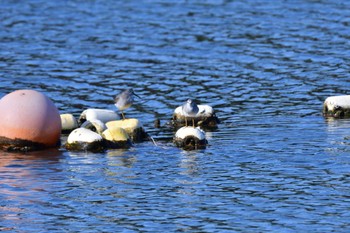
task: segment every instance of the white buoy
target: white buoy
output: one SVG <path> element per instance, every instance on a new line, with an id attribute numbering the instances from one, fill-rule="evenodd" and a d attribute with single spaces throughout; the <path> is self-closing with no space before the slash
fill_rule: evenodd
<path id="1" fill-rule="evenodd" d="M 104 123 L 118 119 L 120 119 L 119 118 L 118 114 L 114 111 L 105 109 L 95 109 L 91 108 L 91 109 L 84 110 L 80 116 L 79 121 L 80 122 L 88 121 L 99 120 L 103 122 Z"/>
<path id="2" fill-rule="evenodd" d="M 81 150 L 86 151 L 84 150 L 91 151 L 100 151 L 104 150 L 104 143 L 103 139 L 101 135 L 88 129 L 84 128 L 77 128 L 70 133 L 67 140 L 66 147 L 69 150 Z"/>
<path id="3" fill-rule="evenodd" d="M 78 123 L 76 119 L 72 114 L 67 113 L 65 114 L 61 114 L 60 116 L 61 120 L 62 130 L 64 132 L 69 132 L 79 127 Z"/>
<path id="4" fill-rule="evenodd" d="M 350 117 L 350 95 L 343 95 L 341 96 L 334 96 L 326 98 L 326 100 L 324 102 L 323 109 L 323 113 L 325 116 L 336 117 Z"/>
<path id="5" fill-rule="evenodd" d="M 205 137 L 205 132 L 198 127 L 194 128 L 195 127 L 181 127 L 176 133 L 174 137 L 174 142 L 177 146 L 187 150 L 199 149 L 203 149 L 206 148 L 207 142 L 206 138 Z"/>

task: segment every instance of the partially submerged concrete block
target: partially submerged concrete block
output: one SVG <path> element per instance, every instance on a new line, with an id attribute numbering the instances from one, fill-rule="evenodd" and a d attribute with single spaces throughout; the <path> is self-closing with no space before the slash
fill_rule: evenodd
<path id="1" fill-rule="evenodd" d="M 342 117 L 350 117 L 350 95 L 345 95 L 341 96 L 336 96 L 328 97 L 324 102 L 323 108 L 323 112 L 324 116 L 331 117 L 341 118 Z"/>
<path id="2" fill-rule="evenodd" d="M 175 145 L 182 148 L 186 150 L 202 149 L 206 149 L 207 141 L 205 137 L 205 132 L 197 127 L 198 128 L 190 127 L 181 127 L 176 133 L 174 137 L 174 141 Z"/>
<path id="3" fill-rule="evenodd" d="M 196 126 L 200 126 L 204 128 L 215 128 L 219 122 L 219 120 L 216 115 L 213 108 L 211 106 L 207 105 L 198 105 L 199 110 L 196 116 L 194 117 L 185 117 L 185 115 L 183 111 L 182 106 L 177 107 L 174 111 L 172 119 L 172 123 L 175 128 L 179 128 L 185 125 L 187 120 L 188 125 L 192 126 L 192 120 L 194 121 L 195 125 Z"/>

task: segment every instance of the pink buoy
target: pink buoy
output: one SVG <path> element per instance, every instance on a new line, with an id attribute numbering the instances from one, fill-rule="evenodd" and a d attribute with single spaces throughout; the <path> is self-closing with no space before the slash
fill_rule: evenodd
<path id="1" fill-rule="evenodd" d="M 0 99 L 0 149 L 7 150 L 33 150 L 58 146 L 60 141 L 61 127 L 61 122 L 60 115 L 57 108 L 51 100 L 43 94 L 37 91 L 31 90 L 18 90 L 6 95 Z"/>

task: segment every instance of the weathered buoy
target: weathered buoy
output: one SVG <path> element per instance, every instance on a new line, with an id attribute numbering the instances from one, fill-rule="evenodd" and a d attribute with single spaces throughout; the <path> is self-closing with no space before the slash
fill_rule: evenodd
<path id="1" fill-rule="evenodd" d="M 61 121 L 62 132 L 70 132 L 75 129 L 79 127 L 78 123 L 75 117 L 71 114 L 65 113 L 67 114 L 62 114 L 60 115 Z"/>
<path id="2" fill-rule="evenodd" d="M 102 137 L 106 140 L 105 143 L 107 148 L 128 148 L 132 145 L 128 135 L 124 129 L 119 127 L 111 127 L 107 129 L 102 133 Z"/>
<path id="3" fill-rule="evenodd" d="M 95 119 L 91 120 L 91 121 L 89 120 L 84 122 L 81 126 L 81 128 L 84 128 L 89 129 L 93 131 L 99 133 L 97 134 L 102 134 L 105 129 L 106 131 L 106 126 L 102 121 Z"/>
<path id="4" fill-rule="evenodd" d="M 84 110 L 81 114 L 79 118 L 79 122 L 82 123 L 86 121 L 99 120 L 103 122 L 104 123 L 118 119 L 119 119 L 118 115 L 115 111 L 104 109 L 91 109 Z"/>
<path id="5" fill-rule="evenodd" d="M 344 95 L 340 96 L 334 96 L 326 98 L 324 102 L 323 108 L 323 112 L 324 116 L 329 117 L 341 118 L 342 117 L 350 117 L 350 95 Z"/>
<path id="6" fill-rule="evenodd" d="M 68 150 L 77 151 L 88 151 L 99 152 L 104 150 L 104 141 L 101 135 L 88 129 L 84 128 L 77 128 L 70 133 L 68 137 L 67 142 L 65 146 Z"/>
<path id="7" fill-rule="evenodd" d="M 126 131 L 130 138 L 133 142 L 140 142 L 146 140 L 148 137 L 147 133 L 144 130 L 141 123 L 138 119 L 126 119 L 124 120 L 120 120 L 107 122 L 106 124 L 107 128 L 117 127 L 122 128 Z"/>
<path id="8" fill-rule="evenodd" d="M 18 90 L 4 96 L 0 101 L 0 149 L 11 151 L 12 150 L 20 150 L 24 151 L 35 150 L 51 147 L 55 147 L 60 144 L 61 126 L 61 122 L 60 115 L 57 108 L 51 100 L 43 94 L 34 90 Z"/>
<path id="9" fill-rule="evenodd" d="M 213 108 L 211 106 L 207 105 L 197 105 L 199 110 L 195 117 L 185 117 L 185 115 L 183 111 L 182 106 L 177 107 L 174 111 L 172 119 L 172 123 L 175 128 L 179 128 L 185 125 L 186 121 L 191 125 L 193 120 L 195 124 L 195 126 L 200 126 L 204 128 L 215 128 L 219 122 L 219 120 L 216 115 Z"/>
<path id="10" fill-rule="evenodd" d="M 198 128 L 190 127 L 181 127 L 176 133 L 174 137 L 174 141 L 175 145 L 182 148 L 186 150 L 202 149 L 206 149 L 207 141 L 205 137 L 205 132 L 197 127 Z"/>

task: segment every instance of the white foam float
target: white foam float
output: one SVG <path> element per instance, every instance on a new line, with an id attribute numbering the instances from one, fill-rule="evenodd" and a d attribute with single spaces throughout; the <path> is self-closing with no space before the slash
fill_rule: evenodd
<path id="1" fill-rule="evenodd" d="M 325 99 L 323 107 L 323 112 L 325 116 L 338 117 L 350 117 L 350 95 L 343 95 L 341 96 L 332 96 Z"/>
<path id="2" fill-rule="evenodd" d="M 70 133 L 67 140 L 66 147 L 69 150 L 81 150 L 96 151 L 100 151 L 104 150 L 104 146 L 103 139 L 101 135 L 88 129 L 84 128 L 77 128 Z"/>
<path id="3" fill-rule="evenodd" d="M 79 122 L 90 121 L 95 120 L 99 120 L 103 122 L 104 123 L 118 119 L 120 119 L 119 118 L 118 114 L 114 111 L 105 109 L 101 109 L 89 108 L 91 109 L 84 110 L 81 114 L 79 120 Z"/>
<path id="4" fill-rule="evenodd" d="M 67 113 L 65 114 L 60 114 L 61 121 L 62 131 L 71 131 L 79 127 L 78 123 L 76 119 L 72 114 Z"/>
<path id="5" fill-rule="evenodd" d="M 194 128 L 195 127 L 182 127 L 175 133 L 174 140 L 175 145 L 184 149 L 189 150 L 198 149 L 202 149 L 206 148 L 207 142 L 206 138 L 205 137 L 205 132 L 198 127 Z"/>

